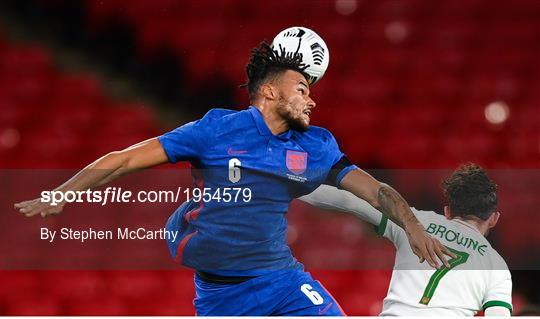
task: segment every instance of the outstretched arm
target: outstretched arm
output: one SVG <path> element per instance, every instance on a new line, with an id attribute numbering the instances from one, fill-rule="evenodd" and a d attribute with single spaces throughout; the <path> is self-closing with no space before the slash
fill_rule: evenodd
<path id="1" fill-rule="evenodd" d="M 439 268 L 440 265 L 437 259 L 441 260 L 445 266 L 450 267 L 444 254 L 453 258 L 457 257 L 452 253 L 436 239 L 428 235 L 421 224 L 414 215 L 408 204 L 399 193 L 388 185 L 380 182 L 364 171 L 359 169 L 355 169 L 346 174 L 341 181 L 340 186 L 344 189 L 365 200 L 399 226 L 403 228 L 409 240 L 410 245 L 414 253 L 420 258 L 420 262 L 427 261 L 432 267 Z"/>
<path id="2" fill-rule="evenodd" d="M 344 189 L 363 199 L 376 209 L 380 211 L 396 224 L 404 229 L 411 226 L 413 227 L 421 225 L 412 212 L 409 206 L 400 194 L 388 185 L 380 182 L 364 171 L 357 169 L 347 174 L 342 180 L 340 186 Z"/>
<path id="3" fill-rule="evenodd" d="M 427 261 L 432 267 L 439 268 L 440 264 L 437 260 L 441 260 L 445 266 L 450 267 L 444 254 L 453 258 L 457 257 L 445 247 L 437 240 L 426 233 L 423 227 L 413 214 L 408 204 L 399 193 L 389 186 L 378 181 L 367 173 L 359 169 L 354 169 L 349 172 L 341 179 L 340 186 L 351 193 L 367 202 L 403 229 L 408 237 L 411 248 L 416 255 L 420 258 L 420 262 Z M 327 205 L 338 200 L 327 198 Z M 335 209 L 336 205 L 332 208 Z"/>
<path id="4" fill-rule="evenodd" d="M 345 212 L 350 213 L 362 220 L 378 226 L 382 218 L 383 214 L 364 200 L 347 191 L 338 189 L 336 187 L 323 184 L 321 185 L 311 193 L 298 198 L 300 200 L 318 208 Z"/>
<path id="5" fill-rule="evenodd" d="M 168 158 L 161 144 L 157 138 L 152 138 L 129 147 L 124 150 L 112 152 L 98 159 L 80 171 L 66 182 L 56 188 L 55 191 L 83 191 L 109 182 L 125 174 L 135 171 L 151 167 L 168 162 Z M 18 211 L 28 217 L 39 214 L 43 217 L 48 215 L 61 213 L 64 203 L 53 206 L 46 202 L 42 202 L 40 198 L 31 200 L 21 202 L 14 205 Z"/>

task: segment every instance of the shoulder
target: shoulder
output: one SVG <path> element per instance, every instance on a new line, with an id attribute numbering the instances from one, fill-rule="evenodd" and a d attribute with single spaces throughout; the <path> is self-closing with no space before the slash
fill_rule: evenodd
<path id="1" fill-rule="evenodd" d="M 310 126 L 308 129 L 307 134 L 314 136 L 316 136 L 320 138 L 327 139 L 335 140 L 335 139 L 331 132 L 325 128 L 317 126 Z"/>
<path id="2" fill-rule="evenodd" d="M 429 229 L 431 223 L 435 223 L 440 224 L 444 223 L 445 217 L 439 214 L 434 211 L 426 211 L 417 209 L 413 207 L 410 207 L 412 212 L 418 220 L 424 227 L 426 230 Z M 388 228 L 392 228 L 394 231 L 401 232 L 405 231 L 400 227 L 391 221 L 388 221 Z"/>
<path id="3" fill-rule="evenodd" d="M 229 115 L 239 114 L 239 111 L 235 110 L 220 108 L 213 108 L 208 111 L 201 119 L 201 121 L 213 121 L 221 119 Z"/>
<path id="4" fill-rule="evenodd" d="M 309 126 L 308 130 L 304 132 L 295 131 L 295 137 L 299 140 L 322 143 L 329 144 L 337 144 L 336 140 L 330 131 L 324 128 L 317 126 Z"/>
<path id="5" fill-rule="evenodd" d="M 199 120 L 194 123 L 201 134 L 205 134 L 205 136 L 218 134 L 225 131 L 229 131 L 242 123 L 247 122 L 244 120 L 240 120 L 243 118 L 245 119 L 248 114 L 244 111 L 240 111 L 228 109 L 219 108 L 215 108 L 210 110 Z"/>
<path id="6" fill-rule="evenodd" d="M 421 223 L 426 224 L 432 222 L 446 223 L 446 218 L 442 215 L 434 211 L 429 211 L 417 209 L 415 207 L 411 207 L 411 210 L 416 217 Z"/>
<path id="7" fill-rule="evenodd" d="M 490 252 L 492 263 L 492 265 L 493 269 L 504 270 L 508 270 L 508 267 L 506 262 L 502 256 L 492 247 L 490 245 Z"/>
<path id="8" fill-rule="evenodd" d="M 317 126 L 310 126 L 307 131 L 304 132 L 294 131 L 293 139 L 304 151 L 308 152 L 311 159 L 311 164 L 321 165 L 325 165 L 329 164 L 328 168 L 332 167 L 344 155 L 340 150 L 339 146 L 334 137 L 328 130 Z"/>

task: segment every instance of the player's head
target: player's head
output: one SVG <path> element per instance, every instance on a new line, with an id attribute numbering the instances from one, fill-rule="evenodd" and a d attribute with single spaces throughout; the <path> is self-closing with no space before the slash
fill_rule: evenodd
<path id="1" fill-rule="evenodd" d="M 246 67 L 246 71 L 248 80 L 246 86 L 247 86 L 251 103 L 260 107 L 263 103 L 274 109 L 278 116 L 285 120 L 290 128 L 303 131 L 308 130 L 311 111 L 315 106 L 315 102 L 309 97 L 309 84 L 307 75 L 303 72 L 308 66 L 302 63 L 301 56 L 297 54 L 286 53 L 285 50 L 278 51 L 272 49 L 268 43 L 264 41 L 258 47 L 253 49 L 250 60 Z"/>
<path id="2" fill-rule="evenodd" d="M 470 163 L 461 166 L 453 172 L 451 176 L 442 183 L 443 190 L 450 206 L 446 210 L 450 218 L 459 217 L 463 219 L 474 219 L 482 223 L 487 223 L 488 228 L 492 228 L 497 222 L 499 215 L 497 211 L 497 185 L 487 175 L 484 169 L 474 163 Z"/>

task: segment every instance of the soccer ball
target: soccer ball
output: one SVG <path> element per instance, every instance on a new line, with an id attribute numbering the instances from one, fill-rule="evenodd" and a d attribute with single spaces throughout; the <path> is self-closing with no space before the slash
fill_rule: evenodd
<path id="1" fill-rule="evenodd" d="M 329 64 L 329 51 L 327 46 L 323 39 L 318 34 L 312 30 L 304 27 L 291 27 L 280 32 L 273 40 L 272 45 L 273 49 L 279 52 L 283 48 L 286 52 L 293 53 L 297 53 L 301 54 L 303 63 L 310 66 L 305 71 L 309 77 L 308 81 L 310 85 L 315 83 L 322 78 Z"/>

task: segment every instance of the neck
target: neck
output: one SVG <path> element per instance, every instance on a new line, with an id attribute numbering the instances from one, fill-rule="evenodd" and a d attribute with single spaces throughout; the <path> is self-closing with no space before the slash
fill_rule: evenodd
<path id="1" fill-rule="evenodd" d="M 482 235 L 486 236 L 488 234 L 488 230 L 489 230 L 485 223 L 479 220 L 470 218 L 469 219 L 465 219 L 461 217 L 457 216 L 453 219 L 459 220 L 466 223 L 474 228 L 479 231 Z"/>
<path id="2" fill-rule="evenodd" d="M 262 103 L 252 104 L 260 111 L 267 126 L 269 128 L 273 135 L 278 135 L 287 131 L 289 127 L 286 121 L 276 112 L 275 107 L 270 106 L 263 102 Z"/>

